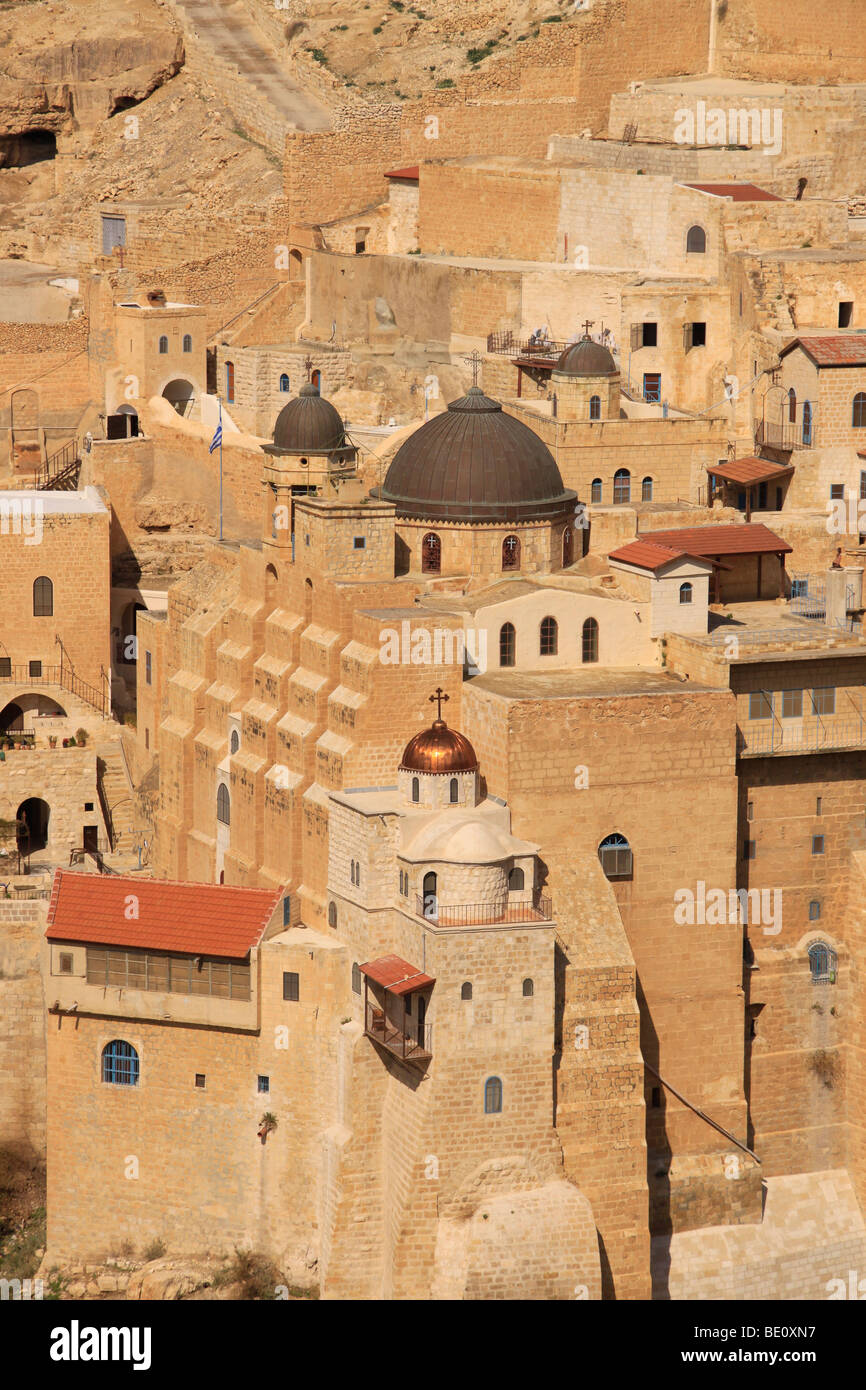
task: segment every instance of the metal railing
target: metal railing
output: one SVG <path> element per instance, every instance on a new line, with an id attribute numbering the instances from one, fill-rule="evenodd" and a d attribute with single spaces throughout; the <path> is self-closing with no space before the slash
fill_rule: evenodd
<path id="1" fill-rule="evenodd" d="M 69 441 L 60 449 L 48 457 L 45 463 L 41 464 L 37 472 L 37 489 L 44 490 L 51 488 L 55 483 L 71 476 L 81 461 L 77 440 Z"/>
<path id="2" fill-rule="evenodd" d="M 866 747 L 866 725 L 862 713 L 857 717 L 851 717 L 829 723 L 816 722 L 807 726 L 798 724 L 792 728 L 778 725 L 774 719 L 772 726 L 744 730 L 737 726 L 737 752 L 744 757 L 817 752 Z"/>
<path id="3" fill-rule="evenodd" d="M 20 664 L 8 667 L 5 673 L 0 669 L 0 681 L 31 686 L 59 686 L 73 694 L 105 717 L 108 706 L 108 698 L 105 692 L 99 690 L 75 675 L 74 670 L 62 664 L 54 666 L 43 666 L 39 675 L 31 674 L 29 665 Z"/>
<path id="4" fill-rule="evenodd" d="M 502 901 L 490 903 L 460 904 L 441 904 L 434 895 L 416 895 L 416 915 L 439 927 L 457 927 L 550 921 L 552 917 L 552 905 L 549 897 L 538 895 L 533 902 L 518 902 Z"/>
<path id="5" fill-rule="evenodd" d="M 755 425 L 755 443 L 757 447 L 763 446 L 789 452 L 795 449 L 813 447 L 814 424 L 811 433 L 804 434 L 802 425 L 795 422 L 758 420 Z"/>
<path id="6" fill-rule="evenodd" d="M 386 1010 L 368 999 L 365 1012 L 365 1031 L 367 1035 L 404 1060 L 425 1060 L 432 1056 L 432 1024 L 419 1024 L 406 1034 L 394 1024 L 386 1015 Z"/>

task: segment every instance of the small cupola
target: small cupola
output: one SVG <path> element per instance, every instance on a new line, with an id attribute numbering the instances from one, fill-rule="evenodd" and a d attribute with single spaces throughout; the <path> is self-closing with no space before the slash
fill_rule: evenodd
<path id="1" fill-rule="evenodd" d="M 477 803 L 478 760 L 470 741 L 459 731 L 449 728 L 441 716 L 442 703 L 450 698 L 439 688 L 429 699 L 437 704 L 437 717 L 429 728 L 415 735 L 406 746 L 398 770 L 399 785 L 408 802 L 430 809 L 443 809 L 450 805 L 473 806 Z"/>

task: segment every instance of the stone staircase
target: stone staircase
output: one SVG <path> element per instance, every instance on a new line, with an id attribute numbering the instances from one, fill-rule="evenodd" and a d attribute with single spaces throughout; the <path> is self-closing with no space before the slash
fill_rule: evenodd
<path id="1" fill-rule="evenodd" d="M 133 786 L 128 770 L 120 739 L 98 743 L 95 750 L 97 755 L 97 783 L 105 828 L 112 855 L 132 853 L 136 835 L 136 809 Z"/>

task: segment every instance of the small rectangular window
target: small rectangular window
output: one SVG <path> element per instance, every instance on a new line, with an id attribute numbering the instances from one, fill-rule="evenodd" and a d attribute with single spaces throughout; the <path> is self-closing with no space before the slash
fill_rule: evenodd
<path id="1" fill-rule="evenodd" d="M 94 802 L 89 802 L 84 804 L 84 812 L 92 812 L 94 808 Z"/>
<path id="2" fill-rule="evenodd" d="M 843 328 L 851 327 L 853 319 L 854 301 L 840 301 L 838 308 L 838 327 Z"/>
<path id="3" fill-rule="evenodd" d="M 145 745 L 147 751 L 150 747 L 150 736 L 149 729 L 145 727 Z"/>
<path id="4" fill-rule="evenodd" d="M 0 657 L 0 678 L 7 678 L 12 676 L 12 670 L 11 657 Z"/>
<path id="5" fill-rule="evenodd" d="M 31 679 L 38 679 L 42 677 L 42 664 L 41 660 L 31 660 L 29 663 L 29 675 Z"/>
<path id="6" fill-rule="evenodd" d="M 295 972 L 283 972 L 283 999 L 286 1001 L 299 1002 L 299 974 Z"/>
<path id="7" fill-rule="evenodd" d="M 145 653 L 145 678 L 146 684 L 151 685 L 152 683 L 152 656 L 151 652 L 147 651 Z"/>
<path id="8" fill-rule="evenodd" d="M 743 858 L 746 860 L 754 860 L 756 857 L 756 842 L 751 839 L 745 839 L 743 843 Z"/>
<path id="9" fill-rule="evenodd" d="M 812 900 L 809 904 L 809 920 L 812 921 L 819 920 L 821 916 L 821 903 L 817 900 Z"/>
<path id="10" fill-rule="evenodd" d="M 72 953 L 62 952 L 59 955 L 59 974 L 73 974 L 73 957 Z"/>
<path id="11" fill-rule="evenodd" d="M 661 400 L 661 373 L 644 373 L 644 397 L 647 402 L 654 403 L 659 403 Z"/>
<path id="12" fill-rule="evenodd" d="M 291 900 L 288 894 L 283 900 L 283 924 L 286 928 L 291 925 Z"/>
<path id="13" fill-rule="evenodd" d="M 748 800 L 747 805 L 747 820 L 750 821 L 753 819 L 753 802 Z"/>
<path id="14" fill-rule="evenodd" d="M 641 346 L 646 347 L 656 347 L 658 339 L 656 322 L 644 322 L 641 326 L 642 330 L 641 341 Z"/>
<path id="15" fill-rule="evenodd" d="M 816 835 L 812 837 L 812 855 L 823 855 L 825 851 L 825 837 L 822 835 Z"/>
<path id="16" fill-rule="evenodd" d="M 844 499 L 845 493 L 845 487 L 843 483 L 832 483 L 830 489 L 830 494 L 831 500 L 840 500 Z"/>
<path id="17" fill-rule="evenodd" d="M 816 809 L 815 813 L 817 817 L 822 815 L 822 808 L 823 800 L 821 796 L 817 796 L 816 799 Z"/>
<path id="18" fill-rule="evenodd" d="M 360 536 L 353 537 L 353 545 L 355 550 L 363 550 L 366 546 L 366 537 Z"/>
<path id="19" fill-rule="evenodd" d="M 801 717 L 803 710 L 802 690 L 786 690 L 782 692 L 782 718 L 788 718 Z"/>
<path id="20" fill-rule="evenodd" d="M 818 715 L 830 715 L 835 713 L 835 687 L 815 688 L 812 692 L 812 698 L 813 712 Z"/>
<path id="21" fill-rule="evenodd" d="M 754 691 L 749 694 L 749 719 L 759 719 L 772 718 L 773 712 L 773 692 Z"/>
<path id="22" fill-rule="evenodd" d="M 269 1083 L 269 1076 L 263 1075 L 258 1075 L 257 1082 L 257 1089 L 259 1093 L 269 1093 L 270 1086 Z"/>
<path id="23" fill-rule="evenodd" d="M 195 1076 L 195 1088 L 204 1089 L 206 1085 L 206 1075 L 198 1073 Z"/>

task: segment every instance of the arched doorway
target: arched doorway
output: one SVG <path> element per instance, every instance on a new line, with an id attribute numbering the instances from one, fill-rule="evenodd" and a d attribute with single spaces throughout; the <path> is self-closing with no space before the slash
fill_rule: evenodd
<path id="1" fill-rule="evenodd" d="M 139 417 L 134 408 L 128 405 L 121 405 L 116 413 L 108 415 L 106 421 L 106 438 L 111 439 L 119 439 L 137 437 L 139 433 Z"/>
<path id="2" fill-rule="evenodd" d="M 23 854 L 32 854 L 42 850 L 47 846 L 50 809 L 46 801 L 33 797 L 21 803 L 16 814 L 16 819 L 18 823 L 17 838 L 19 852 Z"/>
<path id="3" fill-rule="evenodd" d="M 24 730 L 24 713 L 22 707 L 16 702 L 10 702 L 0 713 L 0 734 Z"/>
<path id="4" fill-rule="evenodd" d="M 188 416 L 191 412 L 194 400 L 194 388 L 189 381 L 182 379 L 174 379 L 167 384 L 162 392 L 163 398 L 167 399 L 180 416 Z"/>
<path id="5" fill-rule="evenodd" d="M 423 914 L 426 919 L 434 921 L 438 920 L 437 874 L 431 870 L 423 876 Z"/>

